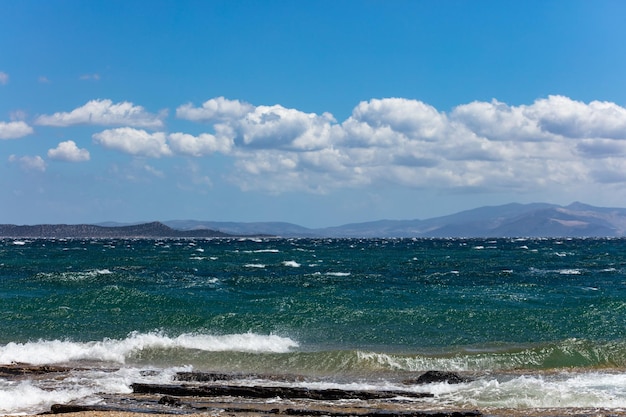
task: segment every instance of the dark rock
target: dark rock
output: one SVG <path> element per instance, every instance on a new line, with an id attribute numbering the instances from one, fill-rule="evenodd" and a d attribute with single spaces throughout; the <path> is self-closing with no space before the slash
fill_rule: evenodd
<path id="1" fill-rule="evenodd" d="M 410 385 L 414 385 L 434 383 L 446 382 L 450 384 L 455 384 L 467 382 L 471 382 L 471 379 L 463 377 L 454 372 L 438 371 L 427 371 L 416 379 L 404 380 L 404 384 Z"/>
<path id="2" fill-rule="evenodd" d="M 285 399 L 293 399 L 298 398 L 302 399 L 325 400 L 358 399 L 363 400 L 395 398 L 399 396 L 417 398 L 433 397 L 433 394 L 402 391 L 371 391 L 328 389 L 311 389 L 295 387 L 238 386 L 218 385 L 193 386 L 183 385 L 141 384 L 136 383 L 131 385 L 134 392 L 139 393 L 160 394 L 178 396 L 187 396 L 210 397 L 227 396 L 253 398 L 270 398 L 279 397 Z"/>
<path id="3" fill-rule="evenodd" d="M 437 411 L 433 412 L 427 411 L 400 411 L 378 410 L 373 410 L 361 413 L 331 411 L 325 410 L 293 409 L 284 409 L 284 414 L 295 416 L 318 416 L 341 417 L 481 417 L 482 413 L 478 411 L 453 411 L 449 412 L 445 411 Z"/>
<path id="4" fill-rule="evenodd" d="M 201 372 L 177 372 L 175 376 L 175 380 L 179 381 L 192 382 L 209 382 L 230 380 L 238 378 L 239 376 L 232 374 L 223 373 Z"/>
<path id="5" fill-rule="evenodd" d="M 256 374 L 252 373 L 248 374 L 223 373 L 205 372 L 177 372 L 175 376 L 175 380 L 189 382 L 205 382 L 224 381 L 238 379 L 259 379 L 275 381 L 303 381 L 304 377 L 296 375 L 285 375 L 263 374 Z"/>
<path id="6" fill-rule="evenodd" d="M 97 411 L 101 412 L 106 411 L 124 411 L 116 407 L 112 407 L 93 405 L 78 405 L 56 404 L 51 405 L 51 414 L 56 414 L 71 413 L 93 411 Z"/>
<path id="7" fill-rule="evenodd" d="M 180 407 L 182 406 L 182 400 L 176 397 L 170 396 L 165 396 L 161 397 L 158 402 L 160 404 L 171 406 Z"/>

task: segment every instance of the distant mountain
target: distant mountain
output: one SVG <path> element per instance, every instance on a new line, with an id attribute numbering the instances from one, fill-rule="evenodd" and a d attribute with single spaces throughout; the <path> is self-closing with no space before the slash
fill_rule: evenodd
<path id="1" fill-rule="evenodd" d="M 316 237 L 320 236 L 314 230 L 294 224 L 285 222 L 224 222 L 208 221 L 186 220 L 173 220 L 163 222 L 168 226 L 175 229 L 189 231 L 210 229 L 208 230 L 218 230 L 229 234 L 238 236 L 247 235 L 271 235 L 289 237 Z"/>
<path id="2" fill-rule="evenodd" d="M 250 234 L 261 233 L 287 237 L 474 237 L 613 237 L 626 236 L 626 209 L 597 207 L 576 202 L 566 206 L 543 203 L 522 204 L 514 203 L 498 206 L 487 206 L 465 211 L 450 215 L 423 220 L 382 220 L 370 222 L 348 224 L 334 227 L 311 229 L 288 223 L 253 223 L 178 221 L 165 222 L 168 226 L 179 229 L 190 229 L 209 228 L 232 234 Z"/>
<path id="3" fill-rule="evenodd" d="M 597 207 L 576 202 L 566 206 L 543 203 L 521 204 L 515 203 L 498 206 L 486 206 L 449 215 L 423 220 L 382 220 L 370 222 L 347 224 L 342 226 L 312 229 L 289 223 L 279 222 L 256 222 L 252 223 L 181 220 L 135 224 L 105 223 L 98 225 L 42 225 L 30 226 L 0 225 L 0 237 L 144 237 L 215 237 L 267 235 L 285 237 L 350 237 L 354 238 L 393 237 L 440 238 L 459 237 L 626 237 L 626 209 Z"/>
<path id="4" fill-rule="evenodd" d="M 0 225 L 0 237 L 25 238 L 125 238 L 129 237 L 140 238 L 203 237 L 220 237 L 231 236 L 225 233 L 213 230 L 182 231 L 173 229 L 159 222 L 144 223 L 146 224 L 109 227 L 105 226 L 81 224 L 77 225 L 69 225 L 59 224 L 53 225 L 49 224 L 28 226 L 8 225 Z"/>

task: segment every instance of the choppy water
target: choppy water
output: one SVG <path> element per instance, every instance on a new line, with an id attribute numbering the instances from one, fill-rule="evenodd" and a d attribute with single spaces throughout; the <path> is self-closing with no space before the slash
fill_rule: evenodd
<path id="1" fill-rule="evenodd" d="M 418 239 L 216 239 L 210 240 L 0 240 L 0 364 L 12 363 L 89 365 L 66 380 L 0 380 L 0 414 L 47 411 L 51 403 L 80 399 L 98 403 L 101 393 L 128 393 L 132 382 L 168 382 L 176 370 L 185 370 L 304 375 L 305 379 L 293 384 L 351 388 L 387 388 L 424 391 L 425 387 L 406 387 L 401 380 L 431 369 L 470 372 L 477 380 L 459 385 L 437 384 L 426 389 L 436 394 L 433 404 L 485 407 L 626 407 L 626 239 L 496 239 Z M 120 368 L 114 372 L 103 372 L 101 368 Z"/>

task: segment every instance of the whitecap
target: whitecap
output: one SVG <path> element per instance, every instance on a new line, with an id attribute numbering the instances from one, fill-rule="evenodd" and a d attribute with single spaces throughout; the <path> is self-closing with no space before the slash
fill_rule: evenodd
<path id="1" fill-rule="evenodd" d="M 559 274 L 564 275 L 578 275 L 582 274 L 582 273 L 580 269 L 562 269 L 558 271 Z"/>
<path id="2" fill-rule="evenodd" d="M 289 260 L 291 261 L 284 261 L 281 263 L 285 266 L 292 267 L 300 267 L 301 265 L 301 264 L 293 260 Z"/>
<path id="3" fill-rule="evenodd" d="M 124 339 L 105 339 L 101 341 L 79 342 L 63 340 L 42 340 L 35 342 L 18 343 L 12 342 L 0 347 L 0 363 L 6 364 L 15 363 L 28 363 L 37 365 L 59 363 L 84 360 L 110 362 L 123 364 L 134 353 L 147 349 L 173 349 L 177 348 L 192 349 L 211 352 L 226 351 L 231 351 L 257 353 L 269 352 L 274 353 L 285 353 L 299 346 L 297 342 L 289 338 L 271 334 L 263 335 L 252 333 L 218 335 L 196 334 L 183 334 L 176 337 L 170 337 L 161 333 L 142 333 L 134 332 Z"/>

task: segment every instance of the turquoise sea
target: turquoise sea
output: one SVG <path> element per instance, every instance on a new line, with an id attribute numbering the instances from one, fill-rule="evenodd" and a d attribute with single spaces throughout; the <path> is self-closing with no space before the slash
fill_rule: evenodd
<path id="1" fill-rule="evenodd" d="M 426 390 L 401 382 L 428 370 L 450 370 L 469 375 L 473 380 L 460 384 L 436 383 L 426 389 L 435 395 L 431 404 L 458 407 L 626 407 L 626 239 L 279 239 L 96 240 L 0 240 L 0 365 L 16 363 L 70 365 L 79 368 L 73 377 L 60 380 L 37 378 L 18 381 L 0 378 L 0 414 L 47 412 L 51 404 L 76 400 L 97 404 L 103 395 L 129 392 L 132 382 L 168 383 L 177 370 L 302 376 L 290 383 L 301 386 L 363 389 Z"/>

